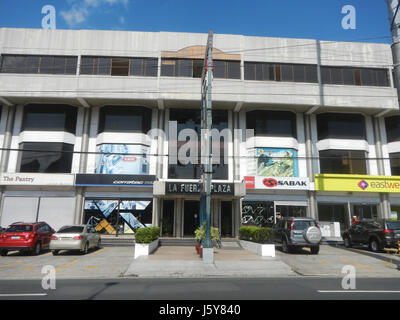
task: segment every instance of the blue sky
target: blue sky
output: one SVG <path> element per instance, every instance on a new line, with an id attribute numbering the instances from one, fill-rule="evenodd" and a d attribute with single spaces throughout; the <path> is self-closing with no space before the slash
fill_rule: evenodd
<path id="1" fill-rule="evenodd" d="M 387 9 L 385 0 L 276 0 L 213 0 L 196 1 L 192 0 L 0 0 L 0 27 L 41 28 L 41 23 L 44 16 L 41 12 L 44 5 L 53 5 L 56 10 L 56 29 L 83 29 L 184 32 L 207 33 L 210 28 L 216 33 L 299 38 L 309 38 L 325 40 L 348 41 L 375 38 L 367 41 L 372 42 L 391 42 Z M 356 9 L 356 30 L 343 30 L 341 23 L 342 19 L 345 15 L 341 13 L 344 5 L 353 5 Z"/>

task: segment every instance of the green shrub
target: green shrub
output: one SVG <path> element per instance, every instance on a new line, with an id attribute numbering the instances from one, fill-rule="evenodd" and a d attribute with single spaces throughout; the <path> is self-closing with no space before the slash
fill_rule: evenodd
<path id="1" fill-rule="evenodd" d="M 195 235 L 196 239 L 198 242 L 202 242 L 205 240 L 206 236 L 206 222 L 204 221 L 202 226 L 198 227 L 195 231 Z M 210 230 L 210 239 L 211 241 L 220 240 L 219 231 L 219 229 L 215 227 L 211 227 Z"/>
<path id="2" fill-rule="evenodd" d="M 245 240 L 254 242 L 259 243 L 263 243 L 270 242 L 272 238 L 273 232 L 274 231 L 270 228 L 251 226 L 241 226 L 239 230 L 239 236 L 241 240 Z"/>
<path id="3" fill-rule="evenodd" d="M 140 228 L 136 230 L 135 239 L 136 243 L 146 244 L 150 243 L 158 238 L 160 233 L 160 228 L 158 227 L 146 227 L 144 228 Z"/>

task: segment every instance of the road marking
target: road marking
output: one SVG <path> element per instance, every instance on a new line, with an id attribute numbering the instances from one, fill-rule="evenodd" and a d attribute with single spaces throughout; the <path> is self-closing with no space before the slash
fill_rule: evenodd
<path id="1" fill-rule="evenodd" d="M 24 269 L 28 270 L 32 270 L 36 268 L 34 267 L 24 267 Z"/>
<path id="2" fill-rule="evenodd" d="M 97 251 L 93 253 L 94 255 L 105 251 L 107 250 L 107 248 L 103 248 L 103 249 Z"/>
<path id="3" fill-rule="evenodd" d="M 90 269 L 94 269 L 98 267 L 94 266 L 89 266 L 86 268 Z"/>
<path id="4" fill-rule="evenodd" d="M 28 294 L 0 294 L 0 297 L 15 297 L 32 296 L 47 296 L 47 293 L 30 293 L 32 294 L 26 293 Z"/>
<path id="5" fill-rule="evenodd" d="M 396 294 L 400 293 L 400 291 L 398 290 L 318 290 L 319 293 L 396 293 Z"/>
<path id="6" fill-rule="evenodd" d="M 325 265 L 329 263 L 325 261 L 321 261 L 320 264 L 324 264 Z"/>
<path id="7" fill-rule="evenodd" d="M 79 261 L 80 260 L 75 260 L 65 265 L 59 267 L 54 270 L 58 271 L 60 270 L 60 269 L 68 267 L 75 263 Z"/>
<path id="8" fill-rule="evenodd" d="M 352 264 L 356 266 L 358 266 L 369 270 L 371 271 L 375 269 L 361 264 L 359 264 L 355 262 L 343 259 L 340 259 L 341 261 Z"/>
<path id="9" fill-rule="evenodd" d="M 12 266 L 23 262 L 24 261 L 17 261 L 15 262 L 7 265 L 1 266 L 0 265 L 0 269 L 3 268 Z"/>

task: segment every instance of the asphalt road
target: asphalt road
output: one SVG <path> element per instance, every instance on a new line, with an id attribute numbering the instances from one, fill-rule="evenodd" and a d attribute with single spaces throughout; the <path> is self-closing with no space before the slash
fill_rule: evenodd
<path id="1" fill-rule="evenodd" d="M 56 289 L 43 290 L 41 280 L 0 280 L 0 300 L 19 300 L 23 299 L 36 300 L 76 300 L 171 300 L 245 300 L 332 300 L 336 299 L 345 300 L 400 300 L 400 278 L 366 278 L 356 279 L 356 290 L 342 290 L 342 278 L 328 278 L 300 277 L 298 278 L 249 279 L 230 278 L 216 279 L 111 279 L 61 279 L 56 281 Z"/>

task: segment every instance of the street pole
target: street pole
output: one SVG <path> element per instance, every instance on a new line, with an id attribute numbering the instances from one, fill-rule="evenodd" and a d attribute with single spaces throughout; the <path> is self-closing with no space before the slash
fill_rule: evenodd
<path id="1" fill-rule="evenodd" d="M 203 183 L 202 192 L 200 200 L 204 202 L 200 205 L 205 214 L 206 228 L 206 236 L 203 245 L 203 263 L 213 263 L 214 258 L 213 247 L 210 234 L 211 224 L 211 204 L 212 172 L 212 147 L 211 140 L 212 118 L 212 97 L 213 63 L 212 59 L 213 39 L 213 31 L 209 30 L 202 75 L 202 149 L 202 182 Z"/>
<path id="2" fill-rule="evenodd" d="M 394 72 L 395 76 L 394 81 L 396 89 L 397 87 L 398 96 L 400 99 L 400 88 L 399 84 L 400 76 L 400 28 L 399 30 L 400 22 L 400 0 L 386 0 L 389 16 L 389 20 L 392 38 L 392 52 L 394 67 Z"/>

